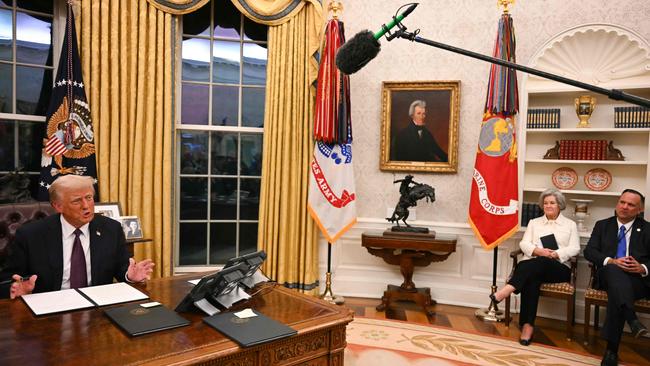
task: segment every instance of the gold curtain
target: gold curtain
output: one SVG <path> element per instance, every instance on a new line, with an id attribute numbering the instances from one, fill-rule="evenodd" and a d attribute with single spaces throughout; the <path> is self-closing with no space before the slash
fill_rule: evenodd
<path id="1" fill-rule="evenodd" d="M 89 100 L 95 132 L 98 165 L 99 193 L 103 202 L 119 202 L 124 215 L 135 215 L 141 219 L 144 236 L 154 241 L 135 245 L 135 256 L 138 261 L 150 257 L 156 264 L 154 276 L 169 276 L 172 272 L 172 142 L 172 87 L 174 52 L 173 33 L 178 31 L 177 26 L 172 27 L 172 15 L 164 12 L 144 1 L 118 0 L 82 0 L 75 3 L 74 9 L 80 32 L 80 53 L 85 82 L 90 92 Z"/>
<path id="2" fill-rule="evenodd" d="M 269 28 L 269 53 L 267 70 L 266 106 L 261 198 L 259 215 L 258 246 L 266 251 L 270 260 L 265 263 L 264 270 L 267 275 L 286 286 L 317 293 L 318 269 L 317 229 L 307 210 L 307 198 L 309 182 L 308 168 L 313 151 L 312 133 L 315 92 L 314 83 L 317 79 L 318 67 L 314 54 L 318 51 L 322 20 L 322 9 L 319 4 L 305 3 L 305 7 L 287 22 Z"/>

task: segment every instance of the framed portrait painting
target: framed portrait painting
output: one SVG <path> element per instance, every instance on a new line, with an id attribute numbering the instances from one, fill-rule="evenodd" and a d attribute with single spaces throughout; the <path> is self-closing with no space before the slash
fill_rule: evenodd
<path id="1" fill-rule="evenodd" d="M 94 206 L 94 213 L 111 218 L 119 222 L 122 214 L 120 205 L 116 202 L 96 202 Z"/>
<path id="2" fill-rule="evenodd" d="M 121 219 L 123 231 L 127 240 L 132 239 L 143 239 L 143 233 L 141 224 L 140 219 L 136 216 L 123 216 Z"/>
<path id="3" fill-rule="evenodd" d="M 380 169 L 384 171 L 404 171 L 456 173 L 458 162 L 458 133 L 460 106 L 460 80 L 451 81 L 383 82 L 382 89 L 382 117 Z"/>

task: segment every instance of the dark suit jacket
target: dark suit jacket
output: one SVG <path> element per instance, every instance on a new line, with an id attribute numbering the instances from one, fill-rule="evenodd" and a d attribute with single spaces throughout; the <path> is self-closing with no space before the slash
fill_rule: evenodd
<path id="1" fill-rule="evenodd" d="M 0 280 L 9 280 L 14 273 L 25 276 L 38 275 L 34 293 L 60 290 L 63 276 L 63 255 L 62 230 L 59 213 L 25 225 L 17 229 L 15 241 L 10 248 L 5 267 L 0 275 Z M 112 283 L 114 278 L 120 281 L 125 281 L 125 276 L 129 263 L 129 257 L 125 242 L 124 234 L 120 224 L 114 220 L 100 215 L 96 215 L 89 225 L 92 286 Z M 9 285 L 0 287 L 0 298 L 7 298 L 9 294 Z"/>
<path id="2" fill-rule="evenodd" d="M 596 269 L 601 268 L 606 257 L 615 258 L 618 244 L 617 238 L 619 229 L 616 217 L 612 217 L 598 221 L 595 225 L 588 243 L 584 251 L 585 258 L 594 264 Z M 641 218 L 636 218 L 632 226 L 629 247 L 629 255 L 635 258 L 639 263 L 644 264 L 650 271 L 650 223 Z M 598 277 L 596 274 L 594 287 L 601 288 Z M 646 285 L 650 287 L 650 275 L 643 278 Z"/>
<path id="3" fill-rule="evenodd" d="M 394 138 L 392 143 L 391 160 L 404 161 L 444 162 L 448 162 L 448 155 L 438 144 L 429 130 L 425 126 L 422 130 L 422 137 L 419 136 L 417 127 L 412 121 L 408 126 L 401 130 Z"/>

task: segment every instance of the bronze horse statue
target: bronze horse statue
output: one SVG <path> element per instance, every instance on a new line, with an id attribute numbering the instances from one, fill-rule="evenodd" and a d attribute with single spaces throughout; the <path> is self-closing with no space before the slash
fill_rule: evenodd
<path id="1" fill-rule="evenodd" d="M 18 171 L 10 172 L 0 178 L 0 203 L 16 203 L 33 201 L 29 189 L 30 181 L 28 175 L 17 170 Z"/>
<path id="2" fill-rule="evenodd" d="M 407 175 L 404 180 L 395 181 L 398 182 L 402 181 L 402 185 L 400 189 L 401 196 L 391 217 L 387 218 L 387 221 L 396 223 L 399 228 L 399 219 L 408 227 L 412 227 L 406 221 L 409 215 L 408 207 L 413 207 L 417 205 L 417 201 L 424 198 L 428 202 L 435 202 L 435 192 L 434 188 L 427 184 L 421 183 L 417 183 L 412 181 L 412 176 Z M 413 186 L 409 186 L 412 182 Z"/>

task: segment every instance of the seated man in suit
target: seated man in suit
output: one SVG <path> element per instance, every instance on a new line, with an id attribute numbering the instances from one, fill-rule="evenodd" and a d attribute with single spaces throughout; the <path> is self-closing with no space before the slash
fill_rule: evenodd
<path id="1" fill-rule="evenodd" d="M 647 334 L 648 330 L 637 318 L 634 308 L 634 300 L 650 297 L 650 278 L 647 273 L 650 266 L 650 223 L 637 216 L 643 211 L 644 199 L 643 194 L 631 189 L 625 189 L 619 198 L 615 210 L 615 216 L 598 221 L 595 226 L 583 255 L 597 268 L 594 287 L 607 291 L 608 302 L 605 322 L 601 334 L 604 339 L 608 341 L 606 351 L 601 364 L 606 366 L 618 364 L 618 349 L 625 322 L 629 324 L 632 334 L 637 337 Z"/>
<path id="2" fill-rule="evenodd" d="M 15 298 L 25 294 L 91 286 L 109 284 L 115 279 L 119 281 L 140 282 L 150 278 L 154 263 L 149 259 L 136 263 L 133 258 L 129 258 L 121 225 L 115 220 L 99 215 L 94 215 L 94 195 L 93 178 L 85 176 L 65 175 L 55 180 L 49 189 L 50 202 L 58 213 L 41 220 L 24 225 L 17 230 L 15 240 L 10 248 L 4 269 L 0 275 L 0 280 L 14 282 L 0 288 L 0 298 Z M 21 280 L 22 276 L 29 276 L 28 280 Z"/>

